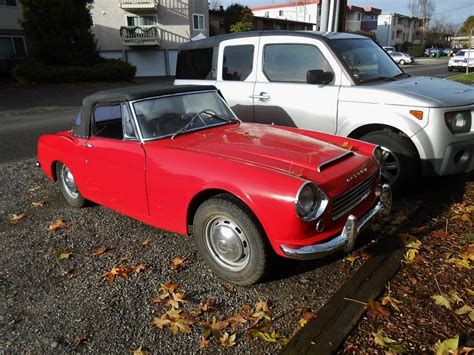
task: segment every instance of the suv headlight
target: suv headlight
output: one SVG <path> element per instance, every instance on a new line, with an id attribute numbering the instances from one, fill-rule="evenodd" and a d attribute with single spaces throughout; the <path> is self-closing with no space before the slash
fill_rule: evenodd
<path id="1" fill-rule="evenodd" d="M 372 154 L 373 154 L 374 159 L 380 164 L 382 159 L 383 154 L 383 150 L 380 146 L 376 146 L 373 150 Z"/>
<path id="2" fill-rule="evenodd" d="M 458 112 L 448 112 L 444 114 L 446 124 L 452 133 L 456 134 L 457 133 L 463 133 L 471 131 L 471 111 L 460 111 Z"/>
<path id="3" fill-rule="evenodd" d="M 310 221 L 314 220 L 318 218 L 322 215 L 326 208 L 328 204 L 328 198 L 326 194 L 318 187 L 313 183 L 309 182 L 305 182 L 300 188 L 297 194 L 296 199 L 296 210 L 298 217 L 306 221 Z"/>

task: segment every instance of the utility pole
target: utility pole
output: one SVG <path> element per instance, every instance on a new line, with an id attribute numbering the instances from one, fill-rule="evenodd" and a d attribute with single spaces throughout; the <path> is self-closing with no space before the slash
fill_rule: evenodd
<path id="1" fill-rule="evenodd" d="M 474 30 L 474 27 L 470 32 L 469 38 L 468 53 L 466 67 L 466 76 L 469 73 L 470 59 L 471 52 L 473 47 L 472 43 L 472 39 Z"/>

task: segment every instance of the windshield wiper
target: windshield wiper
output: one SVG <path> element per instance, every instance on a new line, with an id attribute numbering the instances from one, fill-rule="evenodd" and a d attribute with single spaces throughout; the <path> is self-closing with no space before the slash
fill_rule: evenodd
<path id="1" fill-rule="evenodd" d="M 398 74 L 394 76 L 393 77 L 393 78 L 406 77 L 411 77 L 411 75 L 404 72 Z"/>
<path id="2" fill-rule="evenodd" d="M 192 118 L 187 124 L 177 131 L 171 136 L 171 139 L 173 139 L 180 134 L 188 130 L 188 129 L 195 121 L 198 117 L 202 120 L 201 114 L 205 114 L 209 116 L 214 118 L 219 119 L 227 123 L 238 121 L 238 120 L 234 118 L 230 118 L 228 119 L 219 115 L 211 110 L 204 110 L 195 114 Z M 203 122 L 205 126 L 207 125 Z"/>
<path id="3" fill-rule="evenodd" d="M 360 80 L 361 83 L 365 83 L 379 81 L 393 81 L 397 80 L 393 77 L 382 76 L 378 76 L 378 77 L 371 78 L 364 80 Z"/>
<path id="4" fill-rule="evenodd" d="M 186 131 L 195 121 L 199 116 L 200 118 L 199 114 L 202 112 L 199 112 L 195 114 L 187 124 L 177 131 L 171 136 L 171 139 L 175 139 L 176 136 Z"/>

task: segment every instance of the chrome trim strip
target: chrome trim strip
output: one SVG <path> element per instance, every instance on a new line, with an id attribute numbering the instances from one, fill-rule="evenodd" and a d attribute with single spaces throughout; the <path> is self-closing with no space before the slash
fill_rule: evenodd
<path id="1" fill-rule="evenodd" d="M 297 192 L 295 199 L 295 211 L 298 217 L 304 221 L 312 221 L 320 217 L 324 212 L 329 204 L 329 200 L 327 196 L 323 190 L 318 186 L 314 183 L 309 181 L 305 181 L 300 187 Z M 309 184 L 315 186 L 317 190 L 321 197 L 316 207 L 308 216 L 302 217 L 298 215 L 297 206 L 299 199 L 300 194 L 303 188 Z"/>
<path id="2" fill-rule="evenodd" d="M 354 155 L 355 154 L 351 151 L 348 151 L 336 157 L 326 161 L 318 165 L 317 170 L 317 172 L 321 172 L 324 168 L 329 166 L 330 165 L 334 164 L 334 163 L 347 157 L 350 156 Z"/>
<path id="3" fill-rule="evenodd" d="M 379 201 L 374 208 L 369 211 L 359 220 L 353 215 L 349 215 L 341 233 L 341 234 L 326 242 L 312 245 L 304 246 L 295 249 L 282 245 L 280 247 L 283 253 L 290 258 L 305 260 L 321 258 L 333 253 L 341 249 L 351 250 L 355 243 L 358 235 L 366 223 L 376 215 L 380 213 L 388 214 L 390 212 L 392 197 L 390 186 L 387 184 L 382 185 L 382 193 Z"/>

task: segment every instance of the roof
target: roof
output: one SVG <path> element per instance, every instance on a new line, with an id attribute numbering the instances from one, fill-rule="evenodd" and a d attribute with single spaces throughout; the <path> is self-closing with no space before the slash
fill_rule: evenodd
<path id="1" fill-rule="evenodd" d="M 82 102 L 82 118 L 79 126 L 74 126 L 72 131 L 73 135 L 84 138 L 90 137 L 90 120 L 93 108 L 98 104 L 117 103 L 151 97 L 199 91 L 217 90 L 215 86 L 209 85 L 205 86 L 189 85 L 175 86 L 171 84 L 153 84 L 151 85 L 145 85 L 121 88 L 97 92 L 84 98 Z"/>
<path id="2" fill-rule="evenodd" d="M 301 1 L 288 2 L 276 4 L 251 7 L 251 11 L 264 10 L 276 8 L 287 7 L 301 6 L 315 4 L 319 4 L 321 0 L 299 0 Z"/>
<path id="3" fill-rule="evenodd" d="M 380 15 L 382 12 L 382 10 L 374 7 L 362 7 L 355 5 L 347 5 L 347 10 L 350 11 L 356 11 L 361 12 L 367 14 Z"/>
<path id="4" fill-rule="evenodd" d="M 341 39 L 367 39 L 366 37 L 350 33 L 336 32 L 301 31 L 283 30 L 263 30 L 261 31 L 238 32 L 236 33 L 224 34 L 210 37 L 206 39 L 195 41 L 186 42 L 179 47 L 180 50 L 187 49 L 194 49 L 218 47 L 220 42 L 231 39 L 235 39 L 251 37 L 268 36 L 284 36 L 307 37 L 314 38 L 326 41 Z"/>

